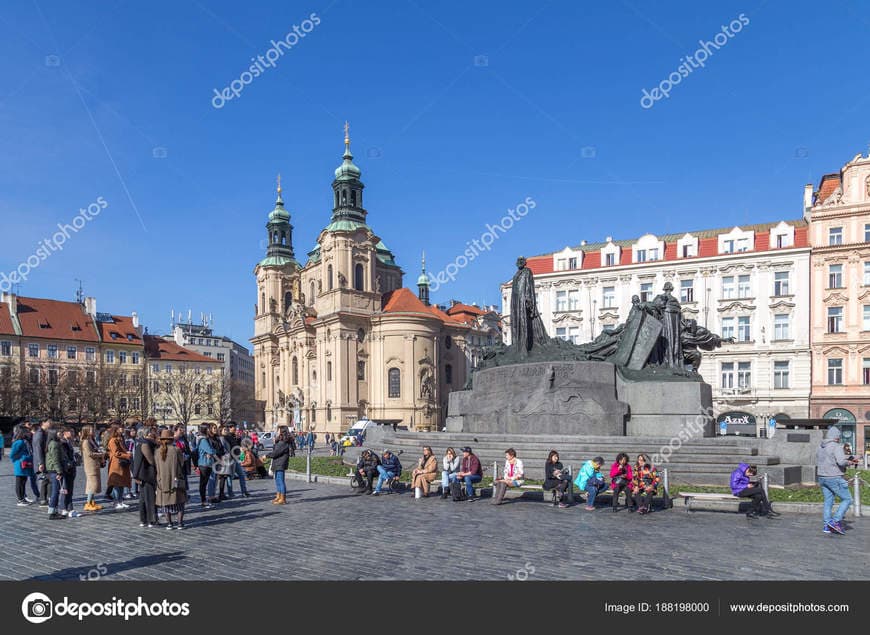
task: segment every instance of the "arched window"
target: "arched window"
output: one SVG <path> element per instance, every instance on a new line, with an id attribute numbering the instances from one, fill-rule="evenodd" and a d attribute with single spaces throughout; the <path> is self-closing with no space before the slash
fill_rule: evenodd
<path id="1" fill-rule="evenodd" d="M 351 206 L 356 207 L 356 191 L 352 189 L 351 194 Z"/>
<path id="2" fill-rule="evenodd" d="M 289 309 L 292 304 L 293 300 L 292 293 L 291 291 L 287 291 L 284 295 L 284 310 L 285 312 Z"/>
<path id="3" fill-rule="evenodd" d="M 388 372 L 388 394 L 389 398 L 400 398 L 401 394 L 401 378 L 400 369 L 396 368 L 390 368 Z"/>
<path id="4" fill-rule="evenodd" d="M 448 364 L 445 367 L 445 383 L 449 385 L 453 384 L 452 383 L 452 365 Z"/>
<path id="5" fill-rule="evenodd" d="M 295 356 L 292 360 L 292 381 L 293 385 L 298 385 L 299 383 L 298 364 L 298 360 Z"/>
<path id="6" fill-rule="evenodd" d="M 281 234 L 281 245 L 284 246 L 287 244 L 286 241 L 286 233 L 282 231 Z"/>
<path id="7" fill-rule="evenodd" d="M 261 293 L 260 306 L 260 314 L 265 313 L 266 310 L 265 295 L 264 293 Z"/>
<path id="8" fill-rule="evenodd" d="M 328 362 L 327 363 L 327 381 L 332 381 L 332 362 L 330 361 Z"/>
<path id="9" fill-rule="evenodd" d="M 327 269 L 328 285 L 328 290 L 332 290 L 333 288 L 333 270 L 332 265 L 328 265 Z"/>
<path id="10" fill-rule="evenodd" d="M 338 208 L 339 206 L 339 195 L 338 191 L 335 191 L 335 207 Z"/>
<path id="11" fill-rule="evenodd" d="M 327 402 L 327 421 L 331 421 L 331 413 L 332 415 L 331 407 L 331 403 L 329 402 Z"/>
<path id="12" fill-rule="evenodd" d="M 360 291 L 364 291 L 364 269 L 362 264 L 359 263 L 355 265 L 354 272 L 354 289 Z"/>
<path id="13" fill-rule="evenodd" d="M 310 288 L 309 305 L 313 305 L 315 297 L 315 282 L 312 280 L 310 284 Z"/>
<path id="14" fill-rule="evenodd" d="M 342 190 L 342 204 L 345 205 L 346 205 L 347 201 L 347 190 Z"/>
<path id="15" fill-rule="evenodd" d="M 452 344 L 452 339 L 450 336 L 446 336 L 445 339 L 445 346 L 448 350 L 451 348 Z"/>

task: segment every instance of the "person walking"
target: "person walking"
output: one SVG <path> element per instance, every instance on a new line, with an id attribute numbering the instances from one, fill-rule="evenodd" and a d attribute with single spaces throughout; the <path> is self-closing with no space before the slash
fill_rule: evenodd
<path id="1" fill-rule="evenodd" d="M 271 504 L 282 505 L 286 504 L 286 494 L 285 473 L 289 463 L 290 453 L 289 437 L 290 433 L 286 431 L 281 431 L 272 450 L 267 456 L 271 461 L 270 469 L 274 476 L 276 491 L 275 497 Z"/>
<path id="2" fill-rule="evenodd" d="M 97 443 L 94 437 L 94 430 L 92 426 L 88 425 L 82 428 L 81 434 L 80 451 L 82 458 L 82 464 L 86 480 L 85 485 L 86 503 L 83 507 L 84 511 L 94 512 L 102 509 L 102 505 L 97 504 L 95 500 L 96 494 L 101 491 L 101 470 L 105 465 L 106 454 Z"/>
<path id="3" fill-rule="evenodd" d="M 842 522 L 844 517 L 852 502 L 852 497 L 845 476 L 846 468 L 850 465 L 857 465 L 859 460 L 847 458 L 841 443 L 841 430 L 835 426 L 830 426 L 827 431 L 825 437 L 817 451 L 816 460 L 818 481 L 824 497 L 823 516 L 824 524 L 823 533 L 844 535 L 845 531 Z M 837 509 L 833 511 L 835 497 L 841 499 Z"/>
<path id="4" fill-rule="evenodd" d="M 131 482 L 130 466 L 132 455 L 127 451 L 121 427 L 113 424 L 110 429 L 107 446 L 108 450 L 108 490 L 115 501 L 115 510 L 121 510 L 130 507 L 123 500 L 124 490 L 130 488 Z"/>
<path id="5" fill-rule="evenodd" d="M 160 512 L 166 516 L 168 523 L 166 529 L 184 529 L 184 509 L 187 498 L 187 482 L 182 451 L 176 446 L 177 438 L 170 430 L 166 429 L 161 432 L 159 439 L 159 447 L 154 454 L 156 475 L 155 492 L 155 502 Z M 177 524 L 173 524 L 173 515 L 177 515 Z"/>
<path id="6" fill-rule="evenodd" d="M 156 436 L 153 430 L 141 428 L 137 433 L 137 440 L 133 455 L 132 477 L 138 486 L 139 492 L 139 505 L 140 527 L 153 528 L 157 523 L 156 496 L 156 472 L 154 452 L 156 445 Z"/>
<path id="7" fill-rule="evenodd" d="M 25 489 L 27 481 L 32 477 L 34 472 L 33 457 L 29 442 L 29 432 L 24 426 L 19 424 L 14 428 L 13 441 L 10 449 L 9 458 L 13 463 L 15 482 L 15 490 L 17 498 L 17 506 L 22 507 L 30 505 L 33 501 L 25 497 Z"/>
<path id="8" fill-rule="evenodd" d="M 82 515 L 73 509 L 73 502 L 74 486 L 77 470 L 75 459 L 74 442 L 74 434 L 72 429 L 68 427 L 63 427 L 59 441 L 60 445 L 62 474 L 61 493 L 63 496 L 61 514 L 69 518 L 74 518 Z"/>

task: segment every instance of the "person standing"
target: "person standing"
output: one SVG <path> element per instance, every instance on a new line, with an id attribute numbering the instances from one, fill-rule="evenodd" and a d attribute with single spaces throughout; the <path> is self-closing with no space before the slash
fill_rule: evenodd
<path id="1" fill-rule="evenodd" d="M 823 513 L 824 521 L 823 533 L 844 535 L 845 531 L 842 524 L 843 519 L 852 502 L 852 498 L 845 476 L 846 468 L 850 465 L 858 465 L 858 460 L 847 458 L 841 444 L 841 430 L 835 426 L 830 426 L 827 431 L 825 437 L 817 451 L 816 459 L 818 480 L 824 499 Z M 835 497 L 839 498 L 840 502 L 835 512 L 832 513 Z"/>
<path id="2" fill-rule="evenodd" d="M 285 430 L 280 433 L 272 450 L 266 457 L 271 459 L 271 464 L 270 468 L 274 476 L 276 491 L 276 495 L 271 504 L 282 505 L 286 504 L 286 494 L 285 473 L 288 466 L 290 455 L 289 435 L 292 434 Z"/>
<path id="3" fill-rule="evenodd" d="M 32 477 L 34 472 L 33 461 L 33 457 L 29 442 L 29 432 L 23 425 L 19 425 L 15 427 L 13 442 L 10 451 L 9 458 L 13 462 L 15 481 L 15 488 L 17 499 L 17 506 L 23 507 L 27 506 L 33 502 L 25 496 L 25 489 L 27 481 Z"/>
<path id="4" fill-rule="evenodd" d="M 34 433 L 32 439 L 32 446 L 36 477 L 38 488 L 38 492 L 34 492 L 38 495 L 38 506 L 43 507 L 49 506 L 48 499 L 50 484 L 46 468 L 46 456 L 48 437 L 48 431 L 52 428 L 53 424 L 50 418 L 46 418 L 41 423 Z"/>
<path id="5" fill-rule="evenodd" d="M 60 513 L 59 506 L 60 500 L 60 494 L 63 478 L 63 468 L 61 447 L 57 432 L 53 427 L 49 427 L 46 433 L 46 437 L 47 441 L 44 462 L 44 467 L 46 476 L 50 486 L 50 498 L 48 508 L 48 518 L 52 520 L 64 519 L 65 515 Z"/>
<path id="6" fill-rule="evenodd" d="M 183 425 L 181 423 L 175 427 L 174 436 L 174 444 L 182 458 L 183 476 L 185 483 L 185 491 L 189 490 L 189 476 L 191 473 L 191 463 L 192 453 L 190 444 Z"/>
<path id="7" fill-rule="evenodd" d="M 159 446 L 155 454 L 156 488 L 155 495 L 155 501 L 161 513 L 166 515 L 168 523 L 167 529 L 176 529 L 180 530 L 184 528 L 184 509 L 187 498 L 187 483 L 182 452 L 177 446 L 177 436 L 167 429 L 161 432 L 159 440 Z M 177 515 L 177 524 L 173 525 L 173 515 Z"/>
<path id="8" fill-rule="evenodd" d="M 108 450 L 108 490 L 114 499 L 116 510 L 126 509 L 130 506 L 122 501 L 125 488 L 129 489 L 131 485 L 130 463 L 132 456 L 127 450 L 120 425 L 111 425 L 107 446 Z"/>
<path id="9" fill-rule="evenodd" d="M 98 511 L 102 509 L 102 505 L 96 504 L 95 495 L 101 491 L 101 470 L 105 465 L 106 454 L 95 441 L 93 427 L 88 425 L 82 428 L 80 450 L 82 458 L 82 464 L 86 479 L 85 489 L 86 501 L 83 511 Z"/>
<path id="10" fill-rule="evenodd" d="M 244 470 L 240 461 L 242 440 L 238 437 L 236 424 L 231 422 L 229 426 L 229 433 L 227 436 L 230 446 L 230 455 L 233 460 L 235 475 L 239 481 L 241 493 L 246 498 L 250 497 L 247 487 L 245 470 Z"/>
<path id="11" fill-rule="evenodd" d="M 81 515 L 73 509 L 73 502 L 74 486 L 77 469 L 75 459 L 73 430 L 68 427 L 64 427 L 61 431 L 60 443 L 62 475 L 61 492 L 63 497 L 61 514 L 69 518 L 74 518 Z"/>
<path id="12" fill-rule="evenodd" d="M 132 476 L 139 489 L 139 505 L 140 527 L 152 528 L 157 524 L 156 501 L 156 472 L 154 452 L 156 445 L 155 433 L 152 429 L 146 430 L 142 427 L 137 433 L 137 440 L 133 455 Z"/>
<path id="13" fill-rule="evenodd" d="M 210 507 L 210 499 L 208 496 L 208 488 L 212 474 L 213 467 L 216 457 L 216 453 L 213 444 L 213 433 L 209 424 L 201 424 L 200 429 L 201 435 L 197 444 L 197 448 L 198 458 L 197 462 L 200 476 L 199 489 L 201 504 L 201 508 L 206 509 Z"/>

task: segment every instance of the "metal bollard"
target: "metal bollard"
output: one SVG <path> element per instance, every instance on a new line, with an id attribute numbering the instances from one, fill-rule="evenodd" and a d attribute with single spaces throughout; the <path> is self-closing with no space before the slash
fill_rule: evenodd
<path id="1" fill-rule="evenodd" d="M 310 483 L 312 482 L 311 477 L 311 449 L 309 445 L 306 455 L 306 470 L 307 482 Z"/>
<path id="2" fill-rule="evenodd" d="M 854 475 L 854 497 L 853 514 L 855 518 L 861 517 L 862 513 L 861 507 L 860 488 L 860 484 L 861 480 L 859 474 Z"/>
<path id="3" fill-rule="evenodd" d="M 663 468 L 662 473 L 662 480 L 664 492 L 664 500 L 666 508 L 671 508 L 672 504 L 669 487 L 669 472 L 668 468 Z"/>
<path id="4" fill-rule="evenodd" d="M 768 489 L 769 481 L 769 477 L 768 473 L 764 473 L 761 480 L 762 488 L 764 492 L 765 497 L 769 502 L 769 494 Z"/>

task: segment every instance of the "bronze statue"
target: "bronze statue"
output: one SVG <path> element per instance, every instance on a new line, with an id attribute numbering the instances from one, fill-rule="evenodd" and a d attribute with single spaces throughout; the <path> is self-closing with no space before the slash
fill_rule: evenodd
<path id="1" fill-rule="evenodd" d="M 516 262 L 518 270 L 512 279 L 511 312 L 511 330 L 512 344 L 519 352 L 521 356 L 526 356 L 534 347 L 543 345 L 549 340 L 537 308 L 535 290 L 532 271 L 526 267 L 526 261 L 525 257 L 519 257 Z"/>

